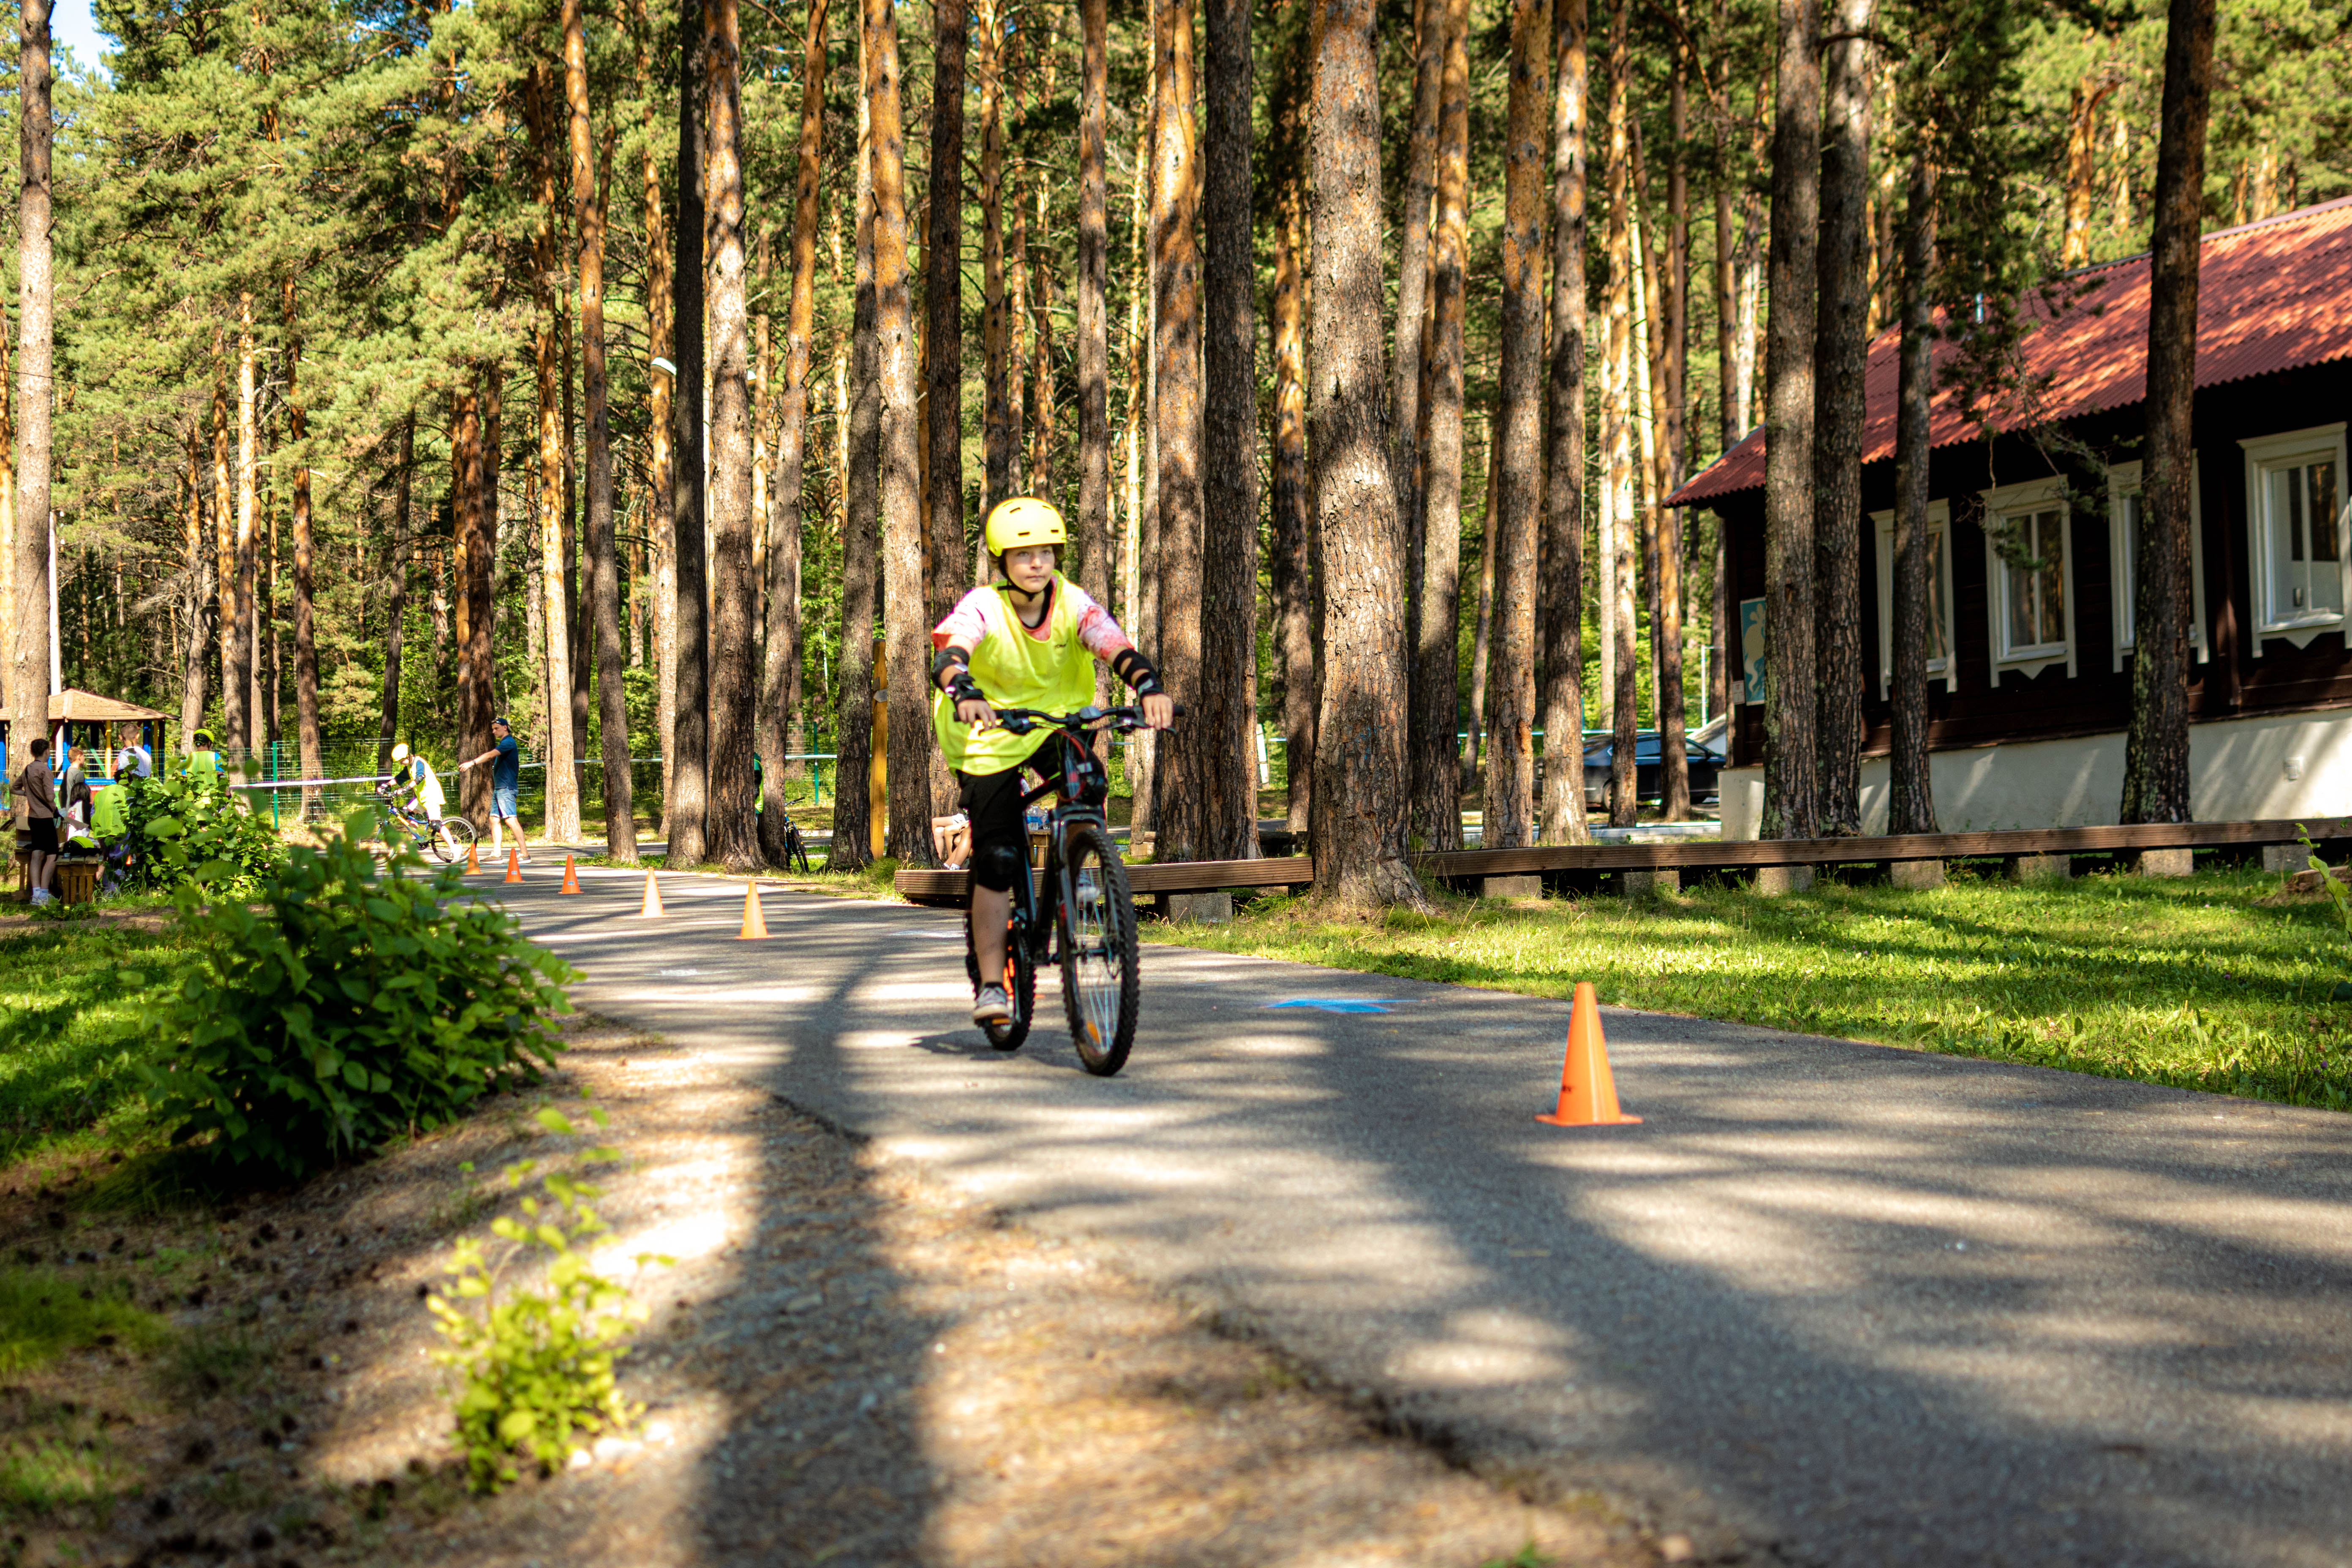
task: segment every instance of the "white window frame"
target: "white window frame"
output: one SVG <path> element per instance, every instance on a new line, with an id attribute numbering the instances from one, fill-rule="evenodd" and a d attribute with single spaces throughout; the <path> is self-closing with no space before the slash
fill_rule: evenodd
<path id="1" fill-rule="evenodd" d="M 1929 683 L 1941 679 L 1948 693 L 1957 689 L 1957 632 L 1952 578 L 1952 544 L 1948 502 L 1932 500 L 1927 506 L 1927 522 L 1932 538 L 1940 533 L 1944 547 L 1937 553 L 1944 615 L 1943 639 L 1949 657 L 1928 658 Z M 1880 699 L 1885 700 L 1891 691 L 1894 552 L 1894 513 L 1891 510 L 1871 514 L 1875 528 L 1881 663 Z"/>
<path id="2" fill-rule="evenodd" d="M 2346 628 L 2344 612 L 2327 612 L 2284 620 L 2268 619 L 2271 578 L 2264 480 L 2270 470 L 2318 458 L 2334 458 L 2340 510 L 2336 521 L 2340 570 L 2345 581 L 2344 603 L 2352 606 L 2352 542 L 2346 538 L 2347 523 L 2352 523 L 2352 501 L 2347 501 L 2346 423 L 2338 423 L 2239 441 L 2245 458 L 2249 558 L 2252 567 L 2251 602 L 2254 625 L 2249 647 L 2253 657 L 2260 657 L 2264 641 L 2278 637 L 2302 649 L 2321 633 Z"/>
<path id="3" fill-rule="evenodd" d="M 2134 647 L 2136 606 L 2133 594 L 2125 593 L 2126 579 L 2137 569 L 2126 546 L 2126 499 L 2144 490 L 2141 461 L 2111 465 L 2107 470 L 2112 621 L 2114 629 L 2114 671 L 2120 673 Z M 2202 563 L 2201 483 L 2196 452 L 2190 455 L 2190 552 L 2192 574 L 2192 612 L 2191 642 L 2199 663 L 2209 658 L 2205 580 Z"/>
<path id="4" fill-rule="evenodd" d="M 1990 681 L 1997 689 L 2010 672 L 2030 677 L 2056 665 L 2063 665 L 2069 679 L 2077 674 L 2079 605 L 2074 581 L 2074 546 L 2072 503 L 2064 480 L 2055 477 L 1982 490 L 1982 531 L 1985 542 Z M 2063 531 L 2062 590 L 2064 596 L 2064 637 L 2059 642 L 2036 645 L 2011 652 L 2007 646 L 2009 563 L 2000 557 L 1995 542 L 2012 517 L 2053 509 L 2061 512 Z"/>

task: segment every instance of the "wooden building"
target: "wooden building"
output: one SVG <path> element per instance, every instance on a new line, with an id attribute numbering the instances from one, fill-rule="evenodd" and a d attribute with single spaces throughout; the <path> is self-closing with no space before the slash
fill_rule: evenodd
<path id="1" fill-rule="evenodd" d="M 2134 542 L 2139 515 L 2149 262 L 2144 255 L 2070 274 L 2032 309 L 2023 383 L 1979 423 L 1938 375 L 1929 470 L 1934 555 L 1929 695 L 1931 765 L 1939 825 L 1948 831 L 2115 823 L 2119 812 L 2130 686 Z M 2200 820 L 2352 815 L 2352 573 L 2346 427 L 2352 412 L 2352 197 L 2208 236 L 2202 243 L 2195 406 L 2191 763 L 2194 815 Z M 1761 663 L 1771 648 L 1764 620 L 1764 433 L 1759 429 L 1669 499 L 1723 518 L 1730 585 L 1734 717 L 1722 795 L 1726 836 L 1754 837 L 1762 809 Z M 1861 571 L 1864 659 L 1864 831 L 1882 831 L 1886 814 L 1896 347 L 1891 328 L 1871 346 L 1866 378 Z M 1939 342 L 1938 370 L 1959 351 Z"/>

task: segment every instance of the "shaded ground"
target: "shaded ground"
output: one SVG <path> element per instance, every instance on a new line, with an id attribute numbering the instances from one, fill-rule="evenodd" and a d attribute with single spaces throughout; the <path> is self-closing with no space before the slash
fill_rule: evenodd
<path id="1" fill-rule="evenodd" d="M 500 1201 L 495 1173 L 516 1158 L 564 1161 L 584 1142 L 549 1136 L 511 1096 L 455 1131 L 300 1191 L 192 1213 L 103 1154 L 57 1155 L 0 1176 L 0 1243 L 45 1289 L 127 1295 L 179 1326 L 165 1349 L 90 1344 L 0 1380 L 0 1562 L 613 1563 L 1072 1564 L 1487 1563 L 1534 1546 L 1544 1562 L 1622 1564 L 1693 1560 L 1700 1549 L 1679 1537 L 1655 1542 L 1591 1499 L 1531 1503 L 1511 1475 L 1471 1476 L 1385 1429 L 1380 1409 L 1350 1390 L 1318 1387 L 1278 1356 L 1121 1275 L 1091 1248 L 1027 1231 L 685 1051 L 612 1026 L 579 1028 L 563 1072 L 537 1099 L 567 1102 L 592 1087 L 625 1160 L 600 1207 L 615 1227 L 608 1258 L 660 1249 L 678 1261 L 637 1284 L 655 1313 L 623 1381 L 649 1407 L 638 1439 L 601 1443 L 593 1465 L 477 1503 L 458 1485 L 423 1303 L 456 1234 L 481 1229 Z M 79 1486 L 34 1498 L 22 1483 L 39 1465 Z"/>

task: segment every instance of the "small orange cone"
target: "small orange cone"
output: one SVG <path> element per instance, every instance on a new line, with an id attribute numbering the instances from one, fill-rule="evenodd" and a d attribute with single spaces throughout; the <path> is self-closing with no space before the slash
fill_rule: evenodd
<path id="1" fill-rule="evenodd" d="M 640 913 L 641 918 L 651 918 L 664 915 L 665 911 L 658 889 L 656 875 L 653 869 L 648 868 L 644 900 Z"/>
<path id="2" fill-rule="evenodd" d="M 521 883 L 524 879 L 520 868 L 519 851 L 514 848 L 509 848 L 508 864 L 503 881 L 508 884 Z"/>
<path id="3" fill-rule="evenodd" d="M 747 883 L 742 927 L 739 934 L 739 940 L 766 939 L 769 935 L 761 901 L 758 883 L 754 880 Z"/>
<path id="4" fill-rule="evenodd" d="M 1640 1123 L 1641 1118 L 1624 1114 L 1618 1101 L 1607 1054 L 1595 990 L 1591 983 L 1579 983 L 1575 987 L 1560 1093 L 1556 1112 L 1538 1115 L 1538 1121 L 1559 1126 L 1616 1125 Z"/>
<path id="5" fill-rule="evenodd" d="M 468 841 L 467 862 L 464 875 L 478 874 L 482 868 L 478 860 L 478 847 L 474 842 Z"/>
<path id="6" fill-rule="evenodd" d="M 562 894 L 580 894 L 583 890 L 577 878 L 574 857 L 567 853 L 562 884 L 559 889 Z"/>

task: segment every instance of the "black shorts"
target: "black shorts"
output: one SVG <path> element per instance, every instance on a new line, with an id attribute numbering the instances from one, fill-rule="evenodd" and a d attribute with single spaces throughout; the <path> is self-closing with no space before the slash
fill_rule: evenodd
<path id="1" fill-rule="evenodd" d="M 54 817 L 29 817 L 26 848 L 34 853 L 53 855 L 58 853 L 58 843 L 57 834 L 58 819 Z"/>
<path id="2" fill-rule="evenodd" d="M 958 771 L 961 806 L 971 821 L 971 862 L 976 884 L 993 891 L 1007 891 L 1013 887 L 1013 868 L 1025 861 L 1029 845 L 1022 797 L 1027 791 L 1031 769 L 1052 780 L 1060 778 L 1065 739 L 1055 732 L 1024 764 L 997 773 L 974 774 Z M 1010 848 L 1018 858 L 1007 861 L 1002 850 Z M 1003 847 L 992 860 L 987 852 L 993 847 Z"/>

